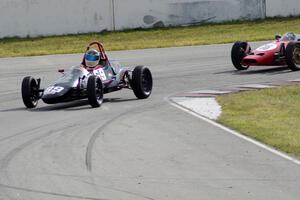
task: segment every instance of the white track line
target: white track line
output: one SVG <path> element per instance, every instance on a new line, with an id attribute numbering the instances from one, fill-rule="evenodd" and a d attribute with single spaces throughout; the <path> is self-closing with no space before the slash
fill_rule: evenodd
<path id="1" fill-rule="evenodd" d="M 274 154 L 292 162 L 298 165 L 300 165 L 300 161 L 286 154 L 275 149 L 264 144 L 246 136 L 239 133 L 216 122 L 207 118 L 206 118 L 195 112 L 178 104 L 170 99 L 168 99 L 171 105 L 194 116 L 209 123 L 210 124 L 215 126 L 231 134 L 247 141 L 264 149 Z"/>

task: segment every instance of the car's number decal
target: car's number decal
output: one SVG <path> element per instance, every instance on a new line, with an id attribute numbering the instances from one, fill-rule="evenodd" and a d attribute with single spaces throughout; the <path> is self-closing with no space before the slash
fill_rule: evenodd
<path id="1" fill-rule="evenodd" d="M 107 80 L 106 74 L 105 74 L 104 70 L 100 68 L 101 69 L 97 69 L 95 73 L 95 75 L 100 76 L 101 80 L 105 81 L 106 80 Z"/>
<path id="2" fill-rule="evenodd" d="M 61 92 L 64 88 L 60 86 L 51 86 L 47 88 L 44 93 L 47 94 L 55 94 Z"/>

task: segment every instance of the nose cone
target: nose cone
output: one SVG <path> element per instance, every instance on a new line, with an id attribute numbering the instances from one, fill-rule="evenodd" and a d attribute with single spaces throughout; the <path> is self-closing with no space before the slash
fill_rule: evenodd
<path id="1" fill-rule="evenodd" d="M 48 104 L 58 103 L 63 101 L 69 96 L 68 94 L 71 89 L 70 87 L 62 86 L 50 86 L 45 90 L 43 95 L 42 98 L 43 101 Z"/>

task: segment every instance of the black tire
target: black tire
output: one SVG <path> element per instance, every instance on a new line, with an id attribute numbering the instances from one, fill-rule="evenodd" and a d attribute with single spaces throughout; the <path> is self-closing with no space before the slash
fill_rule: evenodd
<path id="1" fill-rule="evenodd" d="M 103 102 L 103 87 L 102 82 L 100 78 L 93 75 L 89 76 L 87 84 L 87 94 L 89 103 L 93 108 L 100 107 Z"/>
<path id="2" fill-rule="evenodd" d="M 135 95 L 138 99 L 144 99 L 149 97 L 152 91 L 153 83 L 151 71 L 146 67 L 142 66 L 139 66 L 135 67 L 132 73 L 131 88 L 132 88 Z"/>
<path id="3" fill-rule="evenodd" d="M 246 70 L 250 67 L 248 66 L 243 66 L 241 63 L 243 58 L 249 53 L 251 49 L 248 43 L 246 42 L 235 42 L 233 46 L 232 45 L 231 54 L 231 59 L 234 66 L 237 70 Z"/>
<path id="4" fill-rule="evenodd" d="M 294 71 L 298 71 L 300 68 L 300 43 L 298 42 L 289 42 L 286 48 L 286 61 L 289 68 Z"/>
<path id="5" fill-rule="evenodd" d="M 24 104 L 27 108 L 34 108 L 37 106 L 39 98 L 39 90 L 37 81 L 32 77 L 30 76 L 28 76 L 24 78 L 22 82 L 21 93 L 22 91 L 22 97 Z"/>

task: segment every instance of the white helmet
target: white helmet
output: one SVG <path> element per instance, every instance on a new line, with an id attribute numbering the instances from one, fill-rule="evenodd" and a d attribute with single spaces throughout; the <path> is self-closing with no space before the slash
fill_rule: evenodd
<path id="1" fill-rule="evenodd" d="M 98 50 L 91 49 L 93 50 L 88 50 L 85 54 L 84 58 L 85 60 L 85 65 L 88 67 L 92 68 L 98 65 L 100 60 L 100 52 L 96 51 Z"/>

